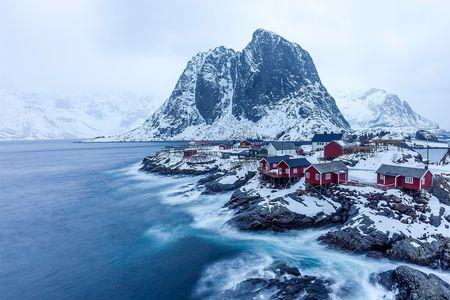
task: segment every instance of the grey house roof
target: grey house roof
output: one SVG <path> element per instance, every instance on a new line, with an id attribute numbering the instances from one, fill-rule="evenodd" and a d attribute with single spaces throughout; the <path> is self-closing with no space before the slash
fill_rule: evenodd
<path id="1" fill-rule="evenodd" d="M 277 151 L 280 150 L 295 150 L 295 147 L 293 142 L 287 141 L 274 141 L 270 143 Z"/>
<path id="2" fill-rule="evenodd" d="M 388 176 L 400 176 L 418 178 L 422 178 L 423 176 L 428 170 L 423 168 L 419 168 L 407 167 L 391 165 L 382 164 L 376 172 L 377 173 Z"/>
<path id="3" fill-rule="evenodd" d="M 258 154 L 268 154 L 268 151 L 266 147 L 262 147 L 258 150 Z"/>
<path id="4" fill-rule="evenodd" d="M 348 171 L 348 169 L 345 164 L 341 161 L 332 161 L 334 162 L 323 163 L 311 165 L 313 166 L 321 173 L 340 172 L 344 172 Z"/>
<path id="5" fill-rule="evenodd" d="M 307 167 L 311 165 L 311 164 L 307 159 L 303 158 L 299 158 L 297 159 L 288 159 L 284 160 L 289 167 Z"/>
<path id="6" fill-rule="evenodd" d="M 343 134 L 335 134 L 331 133 L 333 134 L 315 134 L 312 139 L 311 141 L 314 142 L 330 142 L 334 140 L 342 140 L 343 136 Z"/>
<path id="7" fill-rule="evenodd" d="M 306 145 L 310 145 L 313 143 L 310 141 L 295 141 L 293 142 L 296 147 L 298 147 Z"/>
<path id="8" fill-rule="evenodd" d="M 268 163 L 278 163 L 282 161 L 282 160 L 286 160 L 289 159 L 289 156 L 285 155 L 287 156 L 276 156 L 264 158 Z"/>

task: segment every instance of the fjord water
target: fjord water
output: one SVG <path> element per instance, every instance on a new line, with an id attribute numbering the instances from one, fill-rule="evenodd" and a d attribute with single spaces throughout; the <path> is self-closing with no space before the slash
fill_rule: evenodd
<path id="1" fill-rule="evenodd" d="M 129 143 L 83 144 L 66 141 L 47 141 L 43 142 L 0 142 L 0 299 L 166 299 L 217 298 L 224 290 L 249 277 L 271 276 L 263 269 L 276 259 L 281 259 L 300 267 L 302 273 L 334 278 L 337 298 L 376 299 L 382 295 L 382 290 L 369 284 L 369 273 L 395 267 L 394 263 L 369 259 L 359 256 L 352 256 L 328 250 L 315 241 L 320 231 L 308 231 L 281 233 L 241 233 L 223 225 L 230 213 L 221 208 L 231 194 L 205 196 L 195 187 L 196 177 L 165 177 L 138 171 L 142 158 L 164 147 L 167 143 Z"/>

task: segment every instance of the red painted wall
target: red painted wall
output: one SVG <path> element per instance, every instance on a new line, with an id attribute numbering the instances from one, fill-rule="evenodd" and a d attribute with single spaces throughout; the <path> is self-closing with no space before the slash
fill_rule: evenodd
<path id="1" fill-rule="evenodd" d="M 348 180 L 348 173 L 343 173 L 339 174 L 339 180 L 338 184 L 339 183 L 347 182 Z"/>
<path id="2" fill-rule="evenodd" d="M 338 184 L 338 179 L 340 179 L 340 183 L 349 181 L 348 180 L 348 172 L 340 174 L 332 173 L 325 173 L 321 174 L 322 180 L 322 185 Z M 314 167 L 310 167 L 304 170 L 305 174 L 305 181 L 306 183 L 319 185 L 320 183 L 320 177 L 317 181 L 315 175 L 320 174 Z M 306 178 L 306 172 L 310 172 L 310 178 Z M 327 174 L 330 174 L 330 179 L 325 179 L 327 178 Z"/>
<path id="3" fill-rule="evenodd" d="M 306 178 L 305 176 L 305 182 L 311 184 L 320 184 L 320 179 L 316 180 L 315 174 L 320 174 L 315 167 L 311 166 L 312 167 L 308 167 L 305 171 L 305 175 L 306 177 L 306 172 L 309 172 L 310 174 L 310 178 Z"/>
<path id="4" fill-rule="evenodd" d="M 395 177 L 391 176 L 385 176 L 385 180 L 381 179 L 381 174 L 377 173 L 377 184 L 388 186 L 390 186 L 394 187 L 395 183 Z M 398 180 L 397 183 L 398 185 Z"/>
<path id="5" fill-rule="evenodd" d="M 303 177 L 304 175 L 304 168 L 302 167 L 299 167 L 295 168 L 291 168 L 290 173 L 291 177 Z M 294 173 L 294 169 L 297 169 L 298 170 L 297 173 Z"/>
<path id="6" fill-rule="evenodd" d="M 281 174 L 282 176 L 286 176 L 286 178 L 289 174 L 287 173 L 288 171 L 289 166 L 283 161 L 282 161 L 278 164 L 278 168 L 281 169 Z"/>
<path id="7" fill-rule="evenodd" d="M 266 165 L 267 163 L 264 159 L 260 161 L 261 165 L 262 168 L 266 168 Z"/>
<path id="8" fill-rule="evenodd" d="M 425 177 L 425 182 L 422 186 L 422 189 L 427 189 L 432 187 L 433 183 L 433 176 L 431 172 L 429 171 L 425 174 L 424 179 Z"/>
<path id="9" fill-rule="evenodd" d="M 420 179 L 418 178 L 413 178 L 413 183 L 406 183 L 405 177 L 401 176 L 400 175 L 397 179 L 397 187 L 402 188 L 418 190 L 420 189 L 427 189 L 431 187 L 433 178 L 432 174 L 428 171 L 424 176 L 425 180 L 425 182 L 422 186 L 422 188 L 420 185 Z M 393 176 L 385 176 L 385 180 L 384 182 L 381 178 L 381 174 L 377 174 L 377 183 L 381 185 L 383 185 L 395 187 L 395 177 Z"/>
<path id="10" fill-rule="evenodd" d="M 342 154 L 343 156 L 343 148 L 341 145 L 334 141 L 333 141 L 329 143 L 324 147 L 324 158 L 328 159 L 332 159 L 340 157 Z"/>

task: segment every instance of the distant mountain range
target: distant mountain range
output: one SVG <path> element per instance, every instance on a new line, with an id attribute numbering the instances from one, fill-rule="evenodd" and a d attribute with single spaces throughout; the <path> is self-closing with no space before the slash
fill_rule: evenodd
<path id="1" fill-rule="evenodd" d="M 341 132 L 350 130 L 350 126 L 340 112 L 333 99 L 321 82 L 310 54 L 298 45 L 289 41 L 274 33 L 259 28 L 254 32 L 251 42 L 241 51 L 220 47 L 195 55 L 188 63 L 180 77 L 171 95 L 162 106 L 139 127 L 125 134 L 113 137 L 110 139 L 130 141 L 134 140 L 201 139 L 223 139 L 248 137 L 294 139 L 305 138 L 316 132 L 329 131 Z"/>
<path id="2" fill-rule="evenodd" d="M 146 117 L 155 110 L 150 97 L 144 97 L 133 95 L 96 95 L 88 94 L 80 95 L 46 96 L 41 94 L 25 93 L 9 89 L 0 89 L 0 139 L 7 140 L 23 139 L 82 138 L 116 134 L 120 132 L 126 132 L 142 124 Z"/>
<path id="3" fill-rule="evenodd" d="M 400 100 L 398 96 L 380 89 L 374 89 L 362 92 L 355 92 L 351 93 L 339 92 L 334 93 L 334 97 L 341 112 L 354 130 L 375 130 L 380 129 L 397 132 L 414 132 L 419 129 L 439 129 L 439 125 L 431 121 L 415 112 L 406 101 Z"/>
<path id="4" fill-rule="evenodd" d="M 416 113 L 406 101 L 401 101 L 398 96 L 379 89 L 353 93 L 335 92 L 334 99 L 323 85 L 309 53 L 296 44 L 270 31 L 259 29 L 254 32 L 250 43 L 240 52 L 222 46 L 196 55 L 189 61 L 170 96 L 158 110 L 151 98 L 133 95 L 86 95 L 46 96 L 38 94 L 21 93 L 13 90 L 0 89 L 0 139 L 27 139 L 72 138 L 106 136 L 94 139 L 94 141 L 128 141 L 256 138 L 293 140 L 309 138 L 315 133 L 326 132 L 376 131 L 383 130 L 402 133 L 412 133 L 419 129 L 440 129 L 437 124 Z"/>

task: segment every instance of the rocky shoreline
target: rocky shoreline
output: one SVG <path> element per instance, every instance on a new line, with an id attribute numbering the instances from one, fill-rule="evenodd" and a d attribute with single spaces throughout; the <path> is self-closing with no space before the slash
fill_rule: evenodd
<path id="1" fill-rule="evenodd" d="M 281 191 L 262 184 L 255 170 L 246 169 L 238 165 L 231 167 L 219 159 L 215 164 L 198 167 L 184 164 L 182 160 L 157 155 L 144 158 L 141 170 L 164 175 L 206 175 L 198 180 L 197 184 L 204 194 L 213 194 L 233 191 L 229 200 L 223 207 L 233 212 L 227 224 L 243 231 L 280 231 L 330 227 L 330 231 L 320 236 L 319 241 L 332 249 L 400 261 L 442 270 L 450 270 L 450 238 L 442 234 L 449 231 L 450 217 L 444 206 L 448 204 L 448 185 L 441 184 L 430 193 L 414 197 L 400 193 L 373 189 L 343 188 L 331 188 L 320 193 L 313 191 L 303 191 L 296 186 Z M 329 299 L 329 281 L 298 275 L 289 279 L 285 279 L 286 271 L 282 280 L 278 277 L 270 279 L 252 278 L 240 283 L 235 290 L 226 292 L 233 297 L 250 297 L 264 291 L 276 291 L 270 299 L 293 298 L 300 293 L 311 293 L 313 299 Z M 431 299 L 450 299 L 446 283 L 434 275 L 430 276 L 413 269 L 406 271 L 400 267 L 390 273 L 374 275 L 373 283 L 377 283 L 389 290 L 397 290 L 397 299 L 426 299 L 421 297 L 425 295 Z M 414 280 L 428 276 L 433 283 L 439 282 L 439 288 L 424 294 L 415 290 Z"/>
<path id="2" fill-rule="evenodd" d="M 280 197 L 269 200 L 269 205 L 259 205 L 265 200 L 257 195 L 251 195 L 251 193 L 247 193 L 237 189 L 232 195 L 230 200 L 223 206 L 234 211 L 234 215 L 227 223 L 241 230 L 259 231 L 266 230 L 279 231 L 297 229 L 314 228 L 344 223 L 348 216 L 350 209 L 350 204 L 344 201 L 335 203 L 339 208 L 333 213 L 329 214 L 325 214 L 321 212 L 313 216 L 309 216 L 297 213 L 290 210 L 283 205 L 278 205 L 286 202 L 283 197 Z M 301 203 L 302 197 L 296 193 L 286 195 L 291 199 Z"/>
<path id="3" fill-rule="evenodd" d="M 443 225 L 443 206 L 439 210 L 439 214 L 433 214 L 428 207 L 428 199 L 421 197 L 409 197 L 409 205 L 404 203 L 405 199 L 401 199 L 396 195 L 388 195 L 381 193 L 362 194 L 368 201 L 363 205 L 367 205 L 367 209 L 370 213 L 395 221 L 392 226 L 397 226 L 396 222 L 412 226 L 406 228 L 405 232 L 394 232 L 378 230 L 374 220 L 369 217 L 369 213 L 359 213 L 348 219 L 340 229 L 329 232 L 319 237 L 319 241 L 334 249 L 347 251 L 353 253 L 366 254 L 373 257 L 385 257 L 397 261 L 401 261 L 443 270 L 448 270 L 450 266 L 450 238 L 442 235 L 442 230 L 449 230 L 448 224 Z M 422 236 L 411 237 L 405 234 L 420 226 L 428 226 Z M 341 194 L 351 198 L 359 197 L 354 192 L 342 190 Z"/>
<path id="4" fill-rule="evenodd" d="M 142 166 L 140 170 L 163 175 L 202 175 L 210 173 L 216 171 L 217 167 L 206 168 L 201 170 L 199 170 L 192 168 L 180 168 L 181 165 L 178 161 L 168 167 L 164 165 L 172 163 L 170 157 L 163 158 L 158 156 L 148 156 L 143 159 Z"/>

